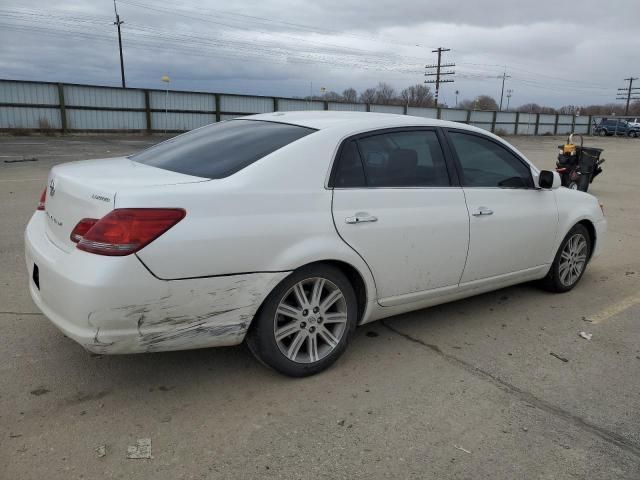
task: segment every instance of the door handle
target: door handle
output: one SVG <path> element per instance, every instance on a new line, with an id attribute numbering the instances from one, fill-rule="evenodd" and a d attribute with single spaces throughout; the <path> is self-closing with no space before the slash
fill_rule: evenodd
<path id="1" fill-rule="evenodd" d="M 349 217 L 345 218 L 345 223 L 350 224 L 354 224 L 370 222 L 375 222 L 379 219 L 375 216 L 372 216 L 365 212 L 357 212 L 354 217 Z"/>
<path id="2" fill-rule="evenodd" d="M 477 211 L 471 214 L 474 216 L 483 216 L 492 215 L 494 211 L 486 207 L 479 207 Z"/>

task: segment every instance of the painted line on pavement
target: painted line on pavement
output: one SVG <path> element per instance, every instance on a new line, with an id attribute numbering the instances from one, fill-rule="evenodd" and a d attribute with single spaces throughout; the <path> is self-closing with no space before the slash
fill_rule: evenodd
<path id="1" fill-rule="evenodd" d="M 638 294 L 627 297 L 619 302 L 612 305 L 604 309 L 592 317 L 588 317 L 588 320 L 595 324 L 601 323 L 635 305 L 640 304 L 640 294 Z"/>
<path id="2" fill-rule="evenodd" d="M 46 177 L 44 178 L 36 178 L 16 179 L 8 179 L 0 180 L 0 183 L 19 182 L 24 182 L 37 181 L 41 182 L 46 181 Z"/>

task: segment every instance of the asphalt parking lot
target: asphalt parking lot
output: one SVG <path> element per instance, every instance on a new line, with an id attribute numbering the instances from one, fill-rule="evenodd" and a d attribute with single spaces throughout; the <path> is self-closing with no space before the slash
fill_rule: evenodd
<path id="1" fill-rule="evenodd" d="M 65 337 L 40 314 L 29 297 L 23 253 L 23 231 L 44 186 L 48 170 L 58 162 L 122 155 L 159 141 L 159 137 L 82 136 L 62 138 L 0 136 L 0 479 L 152 478 L 157 479 L 260 478 L 609 479 L 640 479 L 640 139 L 588 137 L 586 144 L 604 148 L 605 169 L 590 190 L 603 202 L 610 228 L 603 255 L 590 264 L 581 283 L 570 293 L 555 296 L 525 284 L 364 326 L 358 330 L 354 343 L 332 369 L 314 377 L 295 380 L 271 372 L 256 362 L 245 347 L 122 356 L 93 356 Z M 511 141 L 541 168 L 553 168 L 560 137 L 511 137 Z M 151 438 L 153 459 L 126 459 L 127 447 L 140 438 Z M 594 334 L 591 340 L 580 338 L 580 331 Z M 94 450 L 105 445 L 104 457 Z"/>

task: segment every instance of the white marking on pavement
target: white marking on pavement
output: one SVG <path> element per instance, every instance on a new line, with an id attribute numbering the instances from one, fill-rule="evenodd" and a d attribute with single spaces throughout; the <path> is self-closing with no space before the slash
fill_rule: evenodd
<path id="1" fill-rule="evenodd" d="M 640 304 L 640 293 L 635 295 L 631 296 L 624 299 L 619 302 L 608 307 L 593 316 L 588 318 L 592 323 L 597 324 L 603 322 L 611 317 L 620 313 L 635 305 Z"/>
<path id="2" fill-rule="evenodd" d="M 0 183 L 16 182 L 20 182 L 39 181 L 41 182 L 47 179 L 45 178 L 27 178 L 25 179 L 10 179 L 0 180 Z"/>
<path id="3" fill-rule="evenodd" d="M 77 154 L 56 154 L 48 153 L 44 155 L 43 154 L 43 158 L 50 157 L 62 157 L 77 156 Z M 22 155 L 0 155 L 0 158 L 23 158 L 26 156 Z"/>

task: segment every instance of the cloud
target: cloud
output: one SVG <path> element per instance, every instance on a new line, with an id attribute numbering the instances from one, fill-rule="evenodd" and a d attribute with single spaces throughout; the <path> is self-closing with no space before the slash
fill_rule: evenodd
<path id="1" fill-rule="evenodd" d="M 130 86 L 163 88 L 158 78 L 169 72 L 173 88 L 285 96 L 306 96 L 312 83 L 316 94 L 321 86 L 338 92 L 353 85 L 359 91 L 385 80 L 399 89 L 423 81 L 424 65 L 435 60 L 432 48 L 442 45 L 453 49 L 444 58 L 457 63 L 455 83 L 444 86 L 442 93 L 445 101 L 453 102 L 453 90 L 461 90 L 460 98 L 471 98 L 482 93 L 499 96 L 501 81 L 497 78 L 507 65 L 507 87 L 513 89 L 512 105 L 531 102 L 559 105 L 573 103 L 606 103 L 614 100 L 623 78 L 640 72 L 635 70 L 640 39 L 636 32 L 640 3 L 633 0 L 616 2 L 616 8 L 602 8 L 602 3 L 589 0 L 578 3 L 541 0 L 535 2 L 473 1 L 451 0 L 444 2 L 409 0 L 399 1 L 329 0 L 312 2 L 272 0 L 234 2 L 192 1 L 170 4 L 141 0 L 120 0 L 119 11 L 123 20 L 123 38 L 127 79 Z M 0 43 L 0 67 L 3 77 L 42 80 L 118 85 L 120 77 L 117 42 L 111 2 L 65 0 L 52 4 L 43 0 L 5 0 L 0 8 Z"/>

